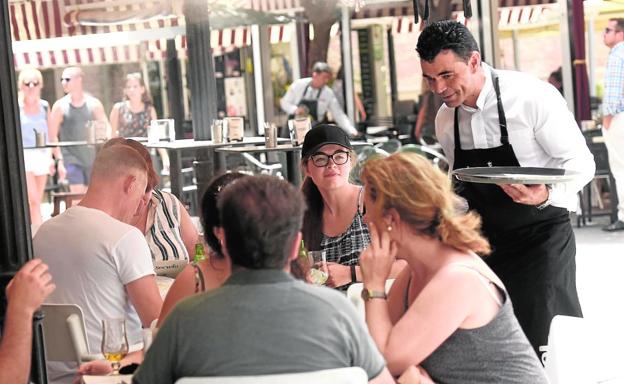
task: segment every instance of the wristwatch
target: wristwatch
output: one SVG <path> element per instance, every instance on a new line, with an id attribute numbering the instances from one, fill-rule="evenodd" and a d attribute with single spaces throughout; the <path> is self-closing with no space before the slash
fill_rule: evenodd
<path id="1" fill-rule="evenodd" d="M 381 291 L 376 291 L 364 288 L 363 288 L 361 293 L 361 297 L 365 303 L 371 299 L 377 298 L 382 299 L 387 299 L 387 296 L 385 292 Z"/>

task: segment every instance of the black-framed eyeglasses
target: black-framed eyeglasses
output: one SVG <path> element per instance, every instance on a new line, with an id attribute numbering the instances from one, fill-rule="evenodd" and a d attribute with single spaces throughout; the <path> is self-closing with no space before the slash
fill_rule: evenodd
<path id="1" fill-rule="evenodd" d="M 319 167 L 324 167 L 328 165 L 330 159 L 337 165 L 343 165 L 348 161 L 350 156 L 349 152 L 343 151 L 337 151 L 330 155 L 320 152 L 314 154 L 310 156 L 311 159 L 314 166 Z"/>
<path id="2" fill-rule="evenodd" d="M 60 79 L 61 83 L 64 83 L 69 82 L 73 79 L 69 77 L 63 77 Z"/>
<path id="3" fill-rule="evenodd" d="M 31 88 L 37 87 L 39 84 L 39 82 L 37 81 L 26 81 L 22 83 L 24 84 L 23 85 L 28 87 Z"/>

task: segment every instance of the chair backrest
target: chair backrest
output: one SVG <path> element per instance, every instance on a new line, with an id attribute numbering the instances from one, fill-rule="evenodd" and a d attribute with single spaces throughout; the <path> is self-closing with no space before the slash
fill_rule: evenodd
<path id="1" fill-rule="evenodd" d="M 175 384 L 364 384 L 368 383 L 368 378 L 366 373 L 361 367 L 349 367 L 345 368 L 341 368 L 299 373 L 276 374 L 245 376 L 209 377 L 188 377 L 177 380 Z"/>
<path id="2" fill-rule="evenodd" d="M 363 283 L 352 283 L 347 290 L 347 297 L 356 308 L 356 309 L 363 319 L 365 318 L 365 306 L 364 302 L 361 297 L 361 293 L 363 289 Z M 387 279 L 386 282 L 385 289 L 386 293 L 389 291 L 395 279 Z"/>
<path id="3" fill-rule="evenodd" d="M 590 322 L 586 319 L 561 315 L 557 315 L 552 319 L 548 340 L 548 346 L 539 348 L 545 352 L 542 358 L 550 384 L 565 384 L 607 383 L 624 382 L 624 374 L 621 362 L 621 353 L 619 349 L 620 344 L 613 340 L 618 337 L 610 332 L 607 327 Z"/>
<path id="4" fill-rule="evenodd" d="M 81 309 L 78 305 L 72 304 L 45 304 L 41 306 L 44 313 L 43 325 L 43 329 L 46 359 L 50 361 L 75 361 L 79 364 L 104 357 L 99 354 L 90 355 L 88 347 L 83 314 Z"/>
<path id="5" fill-rule="evenodd" d="M 430 146 L 414 144 L 406 144 L 398 150 L 401 152 L 409 152 L 416 153 L 430 159 L 433 164 L 438 168 L 444 171 L 448 170 L 448 159 L 440 152 L 436 149 Z"/>

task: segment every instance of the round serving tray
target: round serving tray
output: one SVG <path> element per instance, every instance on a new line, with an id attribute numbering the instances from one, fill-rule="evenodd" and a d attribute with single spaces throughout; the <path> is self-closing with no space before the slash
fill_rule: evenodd
<path id="1" fill-rule="evenodd" d="M 452 171 L 452 175 L 459 180 L 467 182 L 491 184 L 553 184 L 571 181 L 576 178 L 579 174 L 578 172 L 562 169 L 554 168 L 526 167 L 472 167 L 459 169 Z"/>

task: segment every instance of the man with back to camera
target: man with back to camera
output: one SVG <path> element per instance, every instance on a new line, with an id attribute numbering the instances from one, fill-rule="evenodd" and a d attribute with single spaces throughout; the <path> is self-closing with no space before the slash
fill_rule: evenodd
<path id="1" fill-rule="evenodd" d="M 54 103 L 49 117 L 49 129 L 50 141 L 87 141 L 87 121 L 93 120 L 108 122 L 102 103 L 96 98 L 84 92 L 83 83 L 83 71 L 78 67 L 68 67 L 62 72 L 61 81 L 65 95 Z M 63 158 L 59 159 L 59 167 L 64 167 L 67 172 L 66 176 L 72 192 L 84 193 L 89 182 L 89 178 L 95 155 L 95 148 L 90 145 L 61 147 Z"/>
<path id="2" fill-rule="evenodd" d="M 341 293 L 326 287 L 314 286 L 293 278 L 289 273 L 291 261 L 297 258 L 301 236 L 300 230 L 305 206 L 301 193 L 288 182 L 269 176 L 255 176 L 240 179 L 224 189 L 219 198 L 222 229 L 216 236 L 225 244 L 224 253 L 232 261 L 232 274 L 222 287 L 206 293 L 196 295 L 179 304 L 167 318 L 147 353 L 144 361 L 133 379 L 134 383 L 172 383 L 182 377 L 255 375 L 304 372 L 345 367 L 358 366 L 364 369 L 372 383 L 388 383 L 393 382 L 382 357 L 352 304 Z"/>
<path id="3" fill-rule="evenodd" d="M 610 48 L 605 76 L 605 88 L 603 103 L 603 127 L 602 131 L 608 152 L 609 165 L 616 182 L 615 188 L 617 192 L 618 208 L 617 220 L 602 229 L 608 232 L 624 230 L 624 43 L 624 18 L 617 18 L 609 20 L 608 25 L 603 34 L 603 40 L 606 46 Z"/>
<path id="4" fill-rule="evenodd" d="M 313 67 L 312 73 L 312 77 L 299 79 L 293 82 L 286 93 L 280 101 L 281 109 L 289 115 L 289 119 L 300 116 L 311 116 L 313 126 L 320 123 L 327 122 L 327 112 L 329 111 L 333 117 L 337 125 L 341 127 L 345 132 L 351 136 L 357 135 L 357 131 L 353 124 L 343 111 L 333 91 L 327 85 L 331 79 L 332 75 L 331 69 L 327 63 L 323 62 L 316 62 Z"/>
<path id="5" fill-rule="evenodd" d="M 427 26 L 420 35 L 417 48 L 424 77 L 432 91 L 442 97 L 444 103 L 436 116 L 436 134 L 453 170 L 466 167 L 511 166 L 559 168 L 579 172 L 572 182 L 547 185 L 504 184 L 500 185 L 456 182 L 456 192 L 467 200 L 469 207 L 482 215 L 483 231 L 492 245 L 493 253 L 484 259 L 503 281 L 512 300 L 516 316 L 534 349 L 546 344 L 550 323 L 554 315 L 582 316 L 576 289 L 575 264 L 575 241 L 568 212 L 576 209 L 578 191 L 592 179 L 595 168 L 594 161 L 574 118 L 560 93 L 550 84 L 520 72 L 497 70 L 482 62 L 476 41 L 465 26 L 455 21 L 440 21 Z"/>
<path id="6" fill-rule="evenodd" d="M 131 346 L 142 342 L 142 327 L 148 328 L 158 316 L 163 302 L 157 288 L 150 250 L 142 233 L 129 224 L 141 204 L 145 204 L 147 180 L 147 164 L 138 152 L 128 146 L 114 145 L 100 150 L 94 163 L 90 185 L 82 202 L 42 224 L 33 241 L 34 253 L 49 265 L 49 270 L 58 287 L 46 302 L 62 304 L 78 304 L 84 313 L 88 346 L 91 353 L 98 353 L 101 349 L 103 319 L 126 318 L 127 343 Z M 75 363 L 48 362 L 48 371 L 51 383 L 71 383 L 76 373 Z"/>

